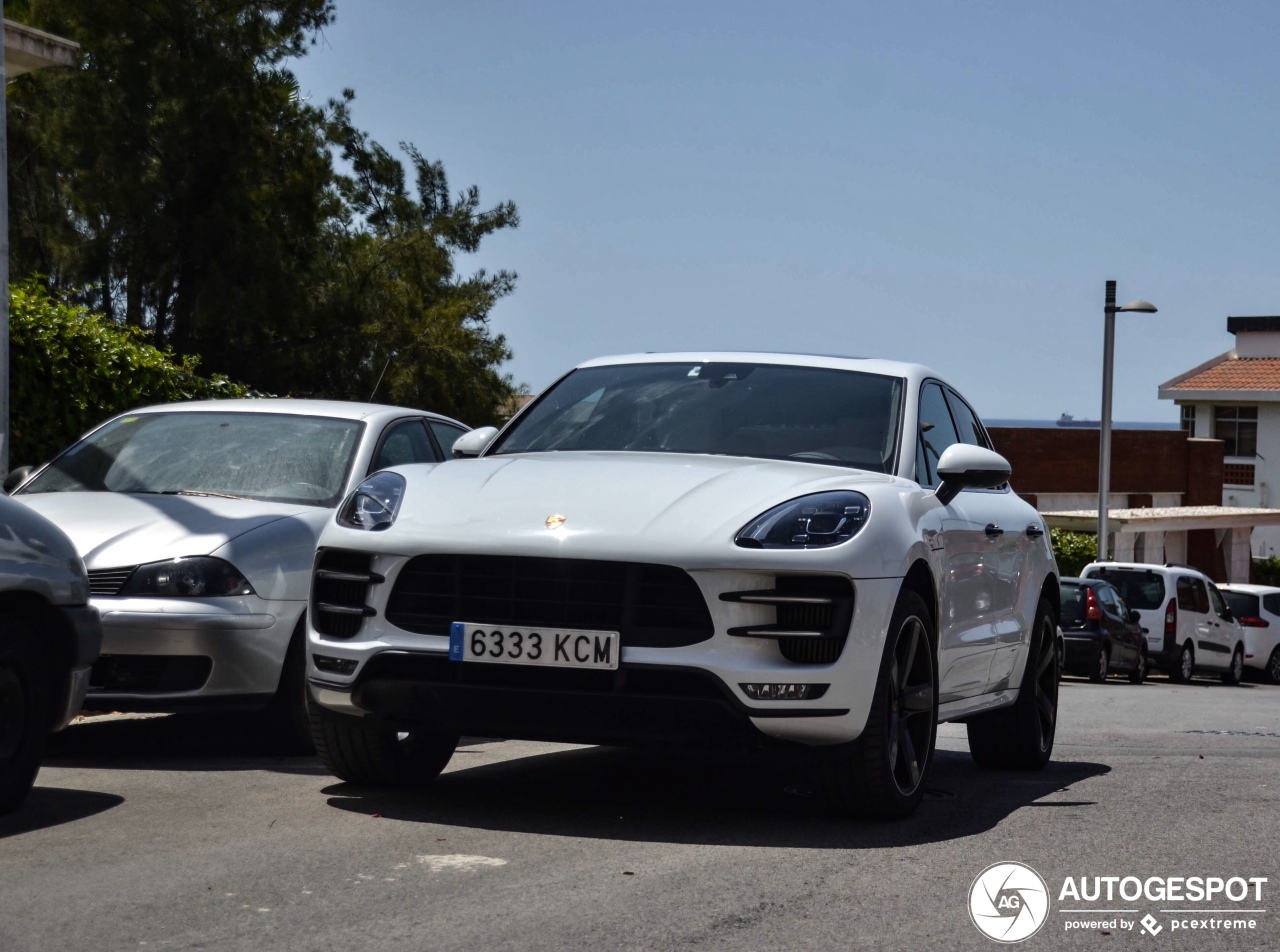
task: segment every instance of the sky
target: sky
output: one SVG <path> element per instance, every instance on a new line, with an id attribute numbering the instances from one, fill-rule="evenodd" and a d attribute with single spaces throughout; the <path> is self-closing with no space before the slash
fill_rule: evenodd
<path id="1" fill-rule="evenodd" d="M 454 192 L 475 183 L 486 206 L 510 199 L 520 208 L 520 228 L 493 236 L 460 267 L 515 270 L 518 288 L 495 307 L 490 321 L 515 352 L 506 370 L 535 393 L 579 361 L 604 354 L 670 350 L 777 350 L 882 357 L 927 363 L 990 418 L 1099 417 L 1104 281 L 1117 279 L 1119 300 L 1148 299 L 1160 313 L 1117 317 L 1115 419 L 1174 422 L 1178 411 L 1156 395 L 1158 384 L 1232 347 L 1226 316 L 1280 313 L 1280 89 L 1273 64 L 1280 5 L 1273 2 L 939 2 L 760 3 L 701 0 L 669 3 L 336 0 L 337 20 L 293 69 L 316 104 L 352 87 L 355 123 L 389 148 L 406 141 L 445 165 Z"/>

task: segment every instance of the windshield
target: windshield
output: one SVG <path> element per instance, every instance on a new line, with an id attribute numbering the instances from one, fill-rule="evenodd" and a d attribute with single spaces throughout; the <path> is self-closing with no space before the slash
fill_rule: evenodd
<path id="1" fill-rule="evenodd" d="M 1117 569 L 1104 568 L 1090 570 L 1087 577 L 1104 579 L 1117 589 L 1130 608 L 1137 610 L 1149 610 L 1162 608 L 1165 592 L 1164 582 L 1161 576 L 1149 570 Z"/>
<path id="2" fill-rule="evenodd" d="M 60 455 L 24 489 L 22 493 L 101 492 L 215 495 L 330 507 L 337 504 L 363 428 L 359 421 L 268 413 L 174 411 L 118 417 Z"/>
<path id="3" fill-rule="evenodd" d="M 836 369 L 742 363 L 653 363 L 576 369 L 546 393 L 488 455 L 559 451 L 617 451 L 691 453 L 794 460 L 891 473 L 895 465 L 902 379 Z"/>

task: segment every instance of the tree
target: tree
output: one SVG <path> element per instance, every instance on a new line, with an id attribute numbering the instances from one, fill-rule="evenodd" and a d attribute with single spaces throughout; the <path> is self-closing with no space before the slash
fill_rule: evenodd
<path id="1" fill-rule="evenodd" d="M 510 202 L 482 212 L 474 188 L 451 202 L 442 168 L 405 147 L 418 179 L 418 196 L 408 194 L 403 164 L 351 125 L 351 92 L 321 108 L 302 101 L 286 60 L 302 55 L 335 14 L 330 0 L 28 0 L 17 12 L 34 25 L 79 40 L 84 52 L 80 70 L 33 73 L 12 83 L 10 124 L 13 273 L 41 273 L 54 290 L 77 289 L 85 303 L 121 322 L 144 329 L 156 344 L 202 358 L 207 368 L 280 393 L 366 399 L 386 366 L 379 394 L 478 420 L 491 418 L 513 388 L 497 367 L 511 356 L 503 338 L 490 334 L 487 321 L 493 303 L 513 288 L 513 274 L 456 276 L 453 256 L 476 248 L 483 235 L 518 222 Z M 351 170 L 338 172 L 335 155 Z"/>

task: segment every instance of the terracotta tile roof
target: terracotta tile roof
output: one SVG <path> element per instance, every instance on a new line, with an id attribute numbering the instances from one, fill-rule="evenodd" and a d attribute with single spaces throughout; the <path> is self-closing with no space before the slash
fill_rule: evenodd
<path id="1" fill-rule="evenodd" d="M 1186 391 L 1202 390 L 1213 391 L 1229 391 L 1233 390 L 1252 391 L 1280 391 L 1280 358 L 1240 358 L 1230 357 L 1173 385 L 1166 385 L 1167 390 Z"/>

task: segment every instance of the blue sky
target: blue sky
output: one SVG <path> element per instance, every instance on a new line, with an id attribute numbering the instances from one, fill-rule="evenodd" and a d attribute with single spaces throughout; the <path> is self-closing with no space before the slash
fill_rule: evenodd
<path id="1" fill-rule="evenodd" d="M 1147 297 L 1161 313 L 1119 317 L 1115 406 L 1117 419 L 1174 421 L 1173 404 L 1155 399 L 1157 384 L 1231 347 L 1227 315 L 1280 313 L 1280 111 L 1273 59 L 1280 5 L 1262 2 L 1077 2 L 613 3 L 337 0 L 337 19 L 312 54 L 294 64 L 304 92 L 317 102 L 354 87 L 356 123 L 389 147 L 406 140 L 445 163 L 454 191 L 476 183 L 486 203 L 514 199 L 523 217 L 520 228 L 493 238 L 463 266 L 515 269 L 519 287 L 492 315 L 516 352 L 508 370 L 537 391 L 579 360 L 607 353 L 677 349 L 769 349 L 891 357 L 929 363 L 992 418 L 1098 417 L 1104 280 L 1117 278 L 1121 301 Z"/>

